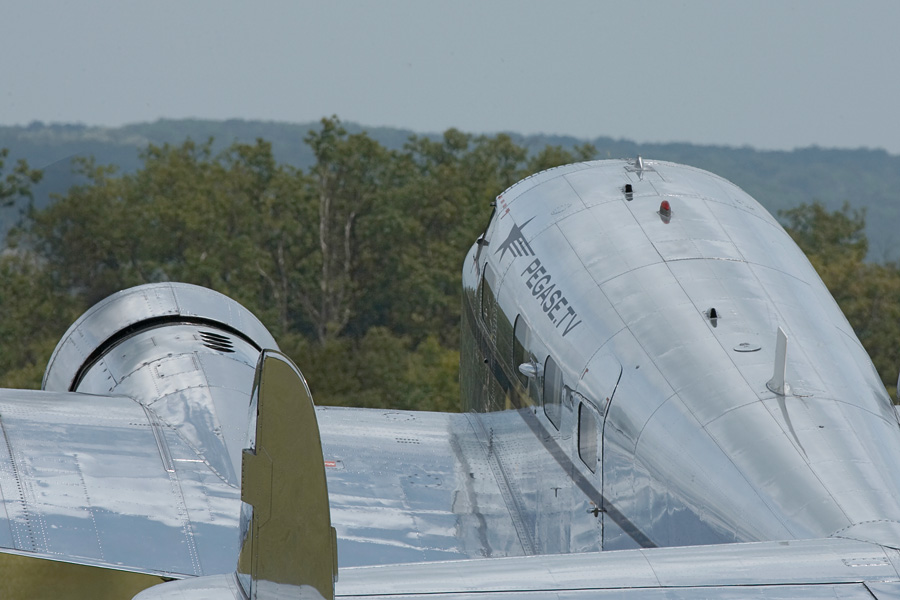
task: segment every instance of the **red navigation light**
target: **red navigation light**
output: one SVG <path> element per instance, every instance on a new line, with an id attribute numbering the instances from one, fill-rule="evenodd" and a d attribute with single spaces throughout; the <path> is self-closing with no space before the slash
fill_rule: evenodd
<path id="1" fill-rule="evenodd" d="M 668 224 L 671 218 L 671 208 L 670 204 L 667 200 L 663 200 L 660 205 L 659 214 L 664 223 Z"/>

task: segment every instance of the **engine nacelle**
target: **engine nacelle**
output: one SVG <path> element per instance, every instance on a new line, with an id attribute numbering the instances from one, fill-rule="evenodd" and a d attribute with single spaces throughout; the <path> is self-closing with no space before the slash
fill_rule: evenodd
<path id="1" fill-rule="evenodd" d="M 236 486 L 240 485 L 241 450 L 246 444 L 254 373 L 261 349 L 278 349 L 274 338 L 252 313 L 230 298 L 209 289 L 183 283 L 159 283 L 140 286 L 119 292 L 95 305 L 73 324 L 59 342 L 50 360 L 44 378 L 43 389 L 53 391 L 68 391 L 127 397 L 141 404 L 160 425 L 174 429 L 222 479 Z"/>

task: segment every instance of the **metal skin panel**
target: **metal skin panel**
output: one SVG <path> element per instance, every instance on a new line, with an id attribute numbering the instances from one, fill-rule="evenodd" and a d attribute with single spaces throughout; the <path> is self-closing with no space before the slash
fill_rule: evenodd
<path id="1" fill-rule="evenodd" d="M 229 352 L 222 352 L 206 345 L 202 334 L 217 330 L 201 325 L 169 324 L 136 333 L 113 348 L 85 370 L 77 389 L 81 392 L 124 395 L 137 400 L 154 411 L 164 424 L 175 429 L 183 439 L 213 471 L 234 487 L 239 485 L 240 454 L 246 443 L 249 405 L 254 370 L 252 366 L 259 352 L 246 341 L 220 329 L 216 335 L 229 341 Z"/>
<path id="2" fill-rule="evenodd" d="M 1 538 L 4 547 L 18 553 L 81 563 L 173 576 L 196 575 L 232 570 L 239 542 L 237 535 L 239 500 L 237 491 L 210 474 L 178 436 L 162 434 L 168 455 L 162 457 L 152 417 L 137 402 L 125 397 L 102 397 L 83 394 L 4 390 L 0 396 L 0 420 L 4 441 L 0 458 L 0 484 L 5 510 Z"/>
<path id="3" fill-rule="evenodd" d="M 497 600 L 515 598 L 521 598 L 529 600 L 577 600 L 599 598 L 606 600 L 631 599 L 660 600 L 741 600 L 757 598 L 773 600 L 872 600 L 872 595 L 864 584 L 850 584 L 834 585 L 824 584 L 820 585 L 712 587 L 700 586 L 693 588 L 656 588 L 652 589 L 636 588 L 629 588 L 594 590 L 575 590 L 560 592 L 549 590 L 519 593 L 515 591 L 463 593 L 425 595 L 409 594 L 401 597 L 410 600 L 425 600 L 429 598 L 452 598 L 462 600 Z M 179 600 L 206 600 L 210 596 L 178 596 Z M 387 596 L 365 596 L 372 599 L 385 598 Z M 394 599 L 400 596 L 389 596 Z"/>
<path id="4" fill-rule="evenodd" d="M 892 552 L 875 545 L 837 539 L 729 545 L 725 547 L 666 548 L 569 555 L 476 560 L 342 569 L 335 590 L 336 598 L 404 599 L 453 598 L 524 600 L 569 598 L 576 600 L 591 598 L 721 600 L 753 598 L 796 600 L 803 599 L 848 599 L 895 598 L 900 584 Z M 141 600 L 161 599 L 200 600 L 242 598 L 233 577 L 219 576 L 157 585 L 136 597 Z M 292 597 L 306 597 L 296 593 Z"/>
<path id="5" fill-rule="evenodd" d="M 243 600 L 247 599 L 235 574 L 228 574 L 177 581 L 173 581 L 151 587 L 134 596 L 134 600 L 160 600 L 164 599 L 173 600 Z"/>
<path id="6" fill-rule="evenodd" d="M 139 286 L 118 292 L 95 305 L 79 318 L 69 329 L 58 344 L 51 357 L 44 376 L 43 389 L 57 391 L 71 391 L 78 371 L 100 346 L 117 334 L 143 323 L 169 319 L 173 322 L 188 320 L 202 320 L 228 330 L 239 332 L 257 348 L 277 348 L 276 342 L 258 319 L 241 305 L 220 293 L 195 285 L 165 282 Z"/>
<path id="7" fill-rule="evenodd" d="M 575 551 L 574 539 L 600 518 L 603 549 L 822 537 L 874 520 L 863 538 L 898 546 L 894 524 L 900 521 L 900 468 L 892 458 L 900 455 L 900 430 L 891 402 L 858 340 L 807 260 L 774 219 L 750 197 L 726 181 L 700 170 L 662 162 L 599 161 L 535 175 L 498 196 L 498 209 L 484 237 L 486 245 L 472 248 L 464 264 L 464 305 L 461 380 L 468 407 L 490 426 L 494 446 L 519 499 L 507 504 L 529 530 L 535 552 Z M 540 375 L 523 387 L 505 343 L 482 319 L 482 271 L 489 267 L 496 275 L 488 294 L 496 323 L 523 321 L 531 328 L 526 355 L 537 365 L 550 355 L 562 368 L 564 385 L 573 390 L 598 390 L 605 387 L 588 365 L 591 357 L 602 351 L 622 364 L 621 380 L 605 415 L 601 482 L 581 478 L 572 434 L 577 424 L 572 418 L 558 431 L 541 410 Z M 776 330 L 780 327 L 788 334 L 786 379 L 794 393 L 780 397 L 765 387 L 774 370 Z M 559 531 L 539 528 L 536 514 L 566 514 L 569 543 L 559 542 Z M 571 481 L 546 504 L 546 485 L 557 486 L 554 472 Z M 581 510 L 586 501 L 602 507 L 598 517 Z M 671 205 L 670 217 L 658 213 L 663 199 Z M 557 505 L 560 496 L 572 504 L 568 512 Z M 537 443 L 520 443 L 530 433 Z"/>
<path id="8" fill-rule="evenodd" d="M 477 435 L 470 415 L 456 414 L 318 407 L 316 415 L 320 425 L 330 500 L 332 522 L 338 533 L 338 558 L 340 567 L 469 558 L 515 556 L 524 553 L 504 498 L 505 491 L 495 474 L 499 469 Z"/>
<path id="9" fill-rule="evenodd" d="M 651 549 L 503 559 L 499 561 L 480 560 L 343 569 L 336 587 L 337 597 L 407 597 L 444 595 L 455 598 L 468 593 L 480 597 L 534 597 L 541 592 L 589 597 L 585 592 L 606 592 L 634 597 L 667 597 L 681 592 L 685 598 L 702 598 L 719 595 L 730 598 L 753 593 L 753 587 L 768 588 L 772 593 L 758 592 L 759 597 L 833 598 L 832 586 L 859 584 L 863 581 L 899 581 L 890 551 L 876 545 L 833 539 Z M 804 585 L 817 589 L 798 590 L 795 596 L 791 590 Z M 785 586 L 780 590 L 770 590 L 775 586 Z M 709 592 L 722 587 L 722 592 Z"/>

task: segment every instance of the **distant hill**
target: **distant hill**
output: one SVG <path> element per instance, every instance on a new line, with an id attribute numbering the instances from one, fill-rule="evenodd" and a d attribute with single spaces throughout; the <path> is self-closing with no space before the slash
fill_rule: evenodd
<path id="1" fill-rule="evenodd" d="M 535 152 L 547 144 L 570 148 L 589 141 L 597 148 L 599 158 L 645 157 L 688 164 L 710 171 L 733 181 L 773 212 L 820 199 L 829 209 L 839 209 L 844 202 L 866 210 L 871 261 L 900 260 L 900 253 L 894 241 L 900 220 L 900 157 L 881 150 L 804 148 L 791 151 L 758 151 L 748 147 L 727 147 L 684 144 L 643 144 L 603 137 L 590 140 L 564 136 L 510 134 L 514 141 Z M 235 141 L 248 142 L 261 138 L 271 142 L 277 161 L 306 168 L 313 162 L 312 153 L 302 140 L 318 123 L 297 124 L 238 120 L 217 121 L 192 119 L 164 120 L 112 128 L 35 123 L 26 126 L 0 127 L 0 147 L 10 148 L 11 159 L 24 158 L 34 167 L 46 169 L 44 181 L 35 189 L 36 206 L 45 206 L 52 194 L 63 194 L 76 180 L 71 174 L 71 159 L 75 156 L 93 156 L 101 164 L 115 164 L 123 172 L 132 172 L 141 166 L 140 153 L 148 144 L 179 143 L 188 138 L 203 142 L 213 137 L 215 150 L 223 149 Z M 399 149 L 414 132 L 408 130 L 343 123 L 350 132 L 364 131 L 388 148 Z M 0 240 L 19 217 L 19 208 L 0 209 Z"/>

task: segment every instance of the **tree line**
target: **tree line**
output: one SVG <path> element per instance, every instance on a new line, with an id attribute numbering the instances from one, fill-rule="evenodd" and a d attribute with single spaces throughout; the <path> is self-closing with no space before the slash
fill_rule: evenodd
<path id="1" fill-rule="evenodd" d="M 329 118 L 305 137 L 316 161 L 308 170 L 277 163 L 268 142 L 238 143 L 214 155 L 211 141 L 147 147 L 142 156 L 142 168 L 131 174 L 118 174 L 114 167 L 81 158 L 78 168 L 83 181 L 43 210 L 32 210 L 8 239 L 9 248 L 0 261 L 0 312 L 0 385 L 36 388 L 53 346 L 75 317 L 94 303 L 120 289 L 152 281 L 183 281 L 216 289 L 244 304 L 269 327 L 282 349 L 302 366 L 318 403 L 452 410 L 458 406 L 458 359 L 461 259 L 490 214 L 490 204 L 500 191 L 534 171 L 594 156 L 588 145 L 573 152 L 551 146 L 532 156 L 506 136 L 474 136 L 450 129 L 438 140 L 412 136 L 401 150 L 388 150 L 364 133 L 348 134 L 337 118 Z M 27 181 L 15 170 L 16 193 L 27 193 Z"/>
<path id="2" fill-rule="evenodd" d="M 532 153 L 506 135 L 474 136 L 451 128 L 438 139 L 411 136 L 401 149 L 390 150 L 364 133 L 348 133 L 337 118 L 328 118 L 304 138 L 316 161 L 306 169 L 278 163 L 268 142 L 238 143 L 214 153 L 212 142 L 151 145 L 141 154 L 142 168 L 126 175 L 86 157 L 77 162 L 82 181 L 44 210 L 31 210 L 9 237 L 0 264 L 0 386 L 37 388 L 51 351 L 70 323 L 92 304 L 120 289 L 152 281 L 183 281 L 213 288 L 241 302 L 269 327 L 281 347 L 304 370 L 317 403 L 454 411 L 459 405 L 457 378 L 462 257 L 489 217 L 493 199 L 509 185 L 534 172 L 597 155 L 591 144 L 571 149 L 550 145 Z M 814 203 L 781 213 L 786 225 L 817 267 L 867 347 L 887 386 L 896 382 L 898 358 L 900 270 L 896 266 L 865 264 L 864 215 L 848 208 L 833 213 Z M 19 161 L 0 182 L 0 202 L 27 194 L 40 174 Z"/>

